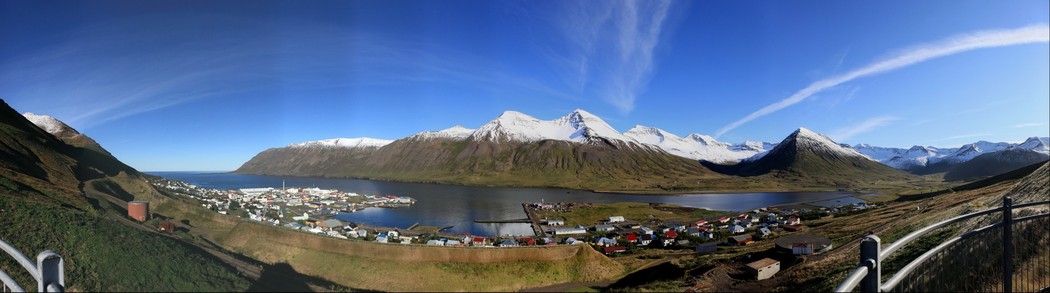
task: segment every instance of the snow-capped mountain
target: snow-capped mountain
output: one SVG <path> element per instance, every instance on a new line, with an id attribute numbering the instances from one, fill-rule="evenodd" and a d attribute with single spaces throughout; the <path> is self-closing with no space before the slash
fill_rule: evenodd
<path id="1" fill-rule="evenodd" d="M 866 180 L 875 179 L 898 180 L 910 176 L 905 173 L 879 163 L 849 147 L 838 144 L 828 137 L 805 128 L 799 128 L 762 156 L 746 159 L 735 165 L 718 165 L 702 162 L 704 166 L 723 173 L 745 176 L 755 176 L 769 174 L 776 176 L 816 178 L 833 181 L 837 184 L 848 184 L 862 177 Z"/>
<path id="2" fill-rule="evenodd" d="M 442 130 L 438 131 L 429 131 L 418 133 L 414 135 L 410 136 L 410 138 L 421 139 L 426 139 L 443 138 L 448 139 L 459 140 L 464 139 L 470 137 L 474 133 L 475 129 L 471 129 L 458 125 Z"/>
<path id="3" fill-rule="evenodd" d="M 955 164 L 968 161 L 983 154 L 991 153 L 1013 148 L 1020 148 L 1050 155 L 1050 148 L 1048 148 L 1047 138 L 1031 137 L 1021 144 L 1014 144 L 1003 142 L 996 142 L 980 141 L 955 148 L 941 148 L 929 146 L 914 146 L 909 149 L 873 146 L 866 144 L 855 145 L 854 149 L 877 161 L 898 169 L 912 169 L 924 167 L 939 163 L 946 164 Z"/>
<path id="4" fill-rule="evenodd" d="M 586 111 L 578 109 L 565 116 L 552 120 L 541 120 L 516 111 L 506 111 L 495 119 L 483 125 L 471 134 L 471 138 L 478 140 L 495 141 L 502 141 L 533 142 L 543 140 L 559 140 L 577 142 L 593 142 L 593 140 L 602 138 L 627 142 L 634 142 L 618 132 L 600 118 Z"/>
<path id="5" fill-rule="evenodd" d="M 48 115 L 41 115 L 28 112 L 21 115 L 33 124 L 69 145 L 91 149 L 106 155 L 111 155 L 108 151 L 101 147 L 96 141 L 73 128 L 58 119 Z"/>
<path id="6" fill-rule="evenodd" d="M 819 153 L 823 153 L 833 155 L 838 155 L 852 157 L 859 157 L 867 159 L 872 159 L 852 148 L 843 146 L 835 142 L 831 139 L 824 135 L 805 128 L 798 128 L 788 139 L 794 138 L 797 147 L 807 149 Z"/>
<path id="7" fill-rule="evenodd" d="M 70 131 L 74 133 L 79 134 L 78 132 L 58 119 L 48 115 L 41 115 L 29 112 L 25 112 L 23 116 L 38 127 L 53 135 L 57 135 L 65 131 Z"/>
<path id="8" fill-rule="evenodd" d="M 393 140 L 378 139 L 363 137 L 361 138 L 338 138 L 304 142 L 291 144 L 287 147 L 297 148 L 308 147 L 331 147 L 350 148 L 381 147 L 393 142 Z"/>
<path id="9" fill-rule="evenodd" d="M 1026 149 L 1046 154 L 1050 154 L 1050 137 L 1029 137 L 1026 141 L 1016 146 L 1019 148 Z"/>
<path id="10" fill-rule="evenodd" d="M 767 151 L 772 144 L 760 142 L 747 142 L 737 145 L 720 142 L 709 136 L 698 134 L 691 134 L 685 137 L 680 137 L 674 134 L 655 127 L 637 125 L 623 134 L 625 136 L 641 143 L 656 146 L 671 154 L 696 160 L 702 160 L 720 164 L 731 164 Z"/>

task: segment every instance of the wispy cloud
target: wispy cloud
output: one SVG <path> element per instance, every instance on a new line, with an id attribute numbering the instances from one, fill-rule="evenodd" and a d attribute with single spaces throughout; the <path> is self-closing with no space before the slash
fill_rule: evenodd
<path id="1" fill-rule="evenodd" d="M 137 30 L 134 21 L 117 22 L 84 28 L 59 38 L 67 40 L 60 45 L 31 53 L 0 65 L 0 85 L 6 98 L 22 99 L 29 109 L 48 109 L 45 113 L 53 115 L 82 130 L 126 117 L 200 100 L 250 94 L 263 95 L 327 88 L 349 87 L 365 85 L 395 85 L 427 83 L 451 84 L 495 92 L 505 92 L 508 88 L 527 93 L 553 97 L 570 98 L 574 96 L 543 81 L 501 70 L 501 64 L 469 52 L 413 40 L 357 32 L 348 33 L 345 28 L 307 22 L 296 28 L 281 28 L 296 31 L 299 42 L 275 40 L 268 30 L 240 20 L 208 19 L 216 27 L 238 27 L 235 32 L 218 32 L 200 35 L 174 32 L 160 36 L 155 32 L 168 30 L 157 28 Z"/>
<path id="2" fill-rule="evenodd" d="M 873 130 L 887 125 L 900 118 L 889 116 L 883 116 L 881 117 L 874 117 L 853 125 L 847 126 L 833 131 L 830 135 L 833 139 L 840 142 L 851 138 L 859 134 Z"/>
<path id="3" fill-rule="evenodd" d="M 820 92 L 855 79 L 890 71 L 932 59 L 977 49 L 1033 43 L 1050 42 L 1050 27 L 1045 24 L 1039 24 L 1013 29 L 980 31 L 951 37 L 933 43 L 925 44 L 903 50 L 889 58 L 883 59 L 846 73 L 814 82 L 785 99 L 766 106 L 746 116 L 723 127 L 716 132 L 717 137 L 753 120 L 780 110 L 803 101 Z"/>
<path id="4" fill-rule="evenodd" d="M 1046 123 L 1026 123 L 1022 124 L 1019 124 L 1011 126 L 1011 128 L 1018 128 L 1035 127 L 1044 125 Z"/>
<path id="5" fill-rule="evenodd" d="M 567 48 L 548 50 L 551 59 L 567 70 L 568 83 L 582 93 L 598 95 L 624 113 L 632 112 L 636 100 L 648 83 L 655 67 L 655 55 L 662 36 L 667 30 L 667 21 L 673 5 L 669 0 L 653 1 L 570 1 L 562 2 L 558 15 L 549 19 L 569 42 Z"/>

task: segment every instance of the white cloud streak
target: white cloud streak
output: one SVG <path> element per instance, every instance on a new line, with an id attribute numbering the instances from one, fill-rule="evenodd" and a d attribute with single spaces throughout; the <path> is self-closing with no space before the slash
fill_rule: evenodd
<path id="1" fill-rule="evenodd" d="M 1018 128 L 1035 127 L 1044 125 L 1044 123 L 1026 123 L 1022 124 L 1019 124 L 1011 126 L 1011 128 Z"/>
<path id="2" fill-rule="evenodd" d="M 951 55 L 971 50 L 1034 43 L 1043 43 L 1050 42 L 1050 27 L 1045 24 L 1036 24 L 1015 29 L 997 30 L 988 30 L 953 36 L 933 43 L 925 44 L 903 50 L 893 56 L 843 74 L 814 82 L 785 99 L 766 106 L 718 130 L 714 136 L 718 137 L 738 127 L 758 118 L 778 111 L 803 101 L 820 92 L 838 85 L 860 78 L 887 72 L 932 59 Z"/>
<path id="3" fill-rule="evenodd" d="M 887 125 L 896 120 L 900 119 L 896 117 L 885 116 L 881 117 L 876 117 L 868 119 L 857 124 L 835 130 L 830 136 L 836 141 L 843 142 L 841 141 L 847 140 L 859 134 L 867 132 Z"/>
<path id="4" fill-rule="evenodd" d="M 655 57 L 672 5 L 671 1 L 662 0 L 658 1 L 567 1 L 557 17 L 552 17 L 556 27 L 569 42 L 567 50 L 549 50 L 550 58 L 568 70 L 567 82 L 581 92 L 600 96 L 623 113 L 627 113 L 633 110 L 637 98 L 648 84 L 655 66 Z"/>

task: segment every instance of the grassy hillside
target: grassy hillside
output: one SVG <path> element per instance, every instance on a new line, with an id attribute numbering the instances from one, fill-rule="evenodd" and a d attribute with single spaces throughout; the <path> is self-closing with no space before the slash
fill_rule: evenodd
<path id="1" fill-rule="evenodd" d="M 623 143 L 583 144 L 552 140 L 530 143 L 437 139 L 402 139 L 378 149 L 300 148 L 280 148 L 264 151 L 241 166 L 236 172 L 250 174 L 362 178 L 416 182 L 529 187 L 554 187 L 599 190 L 663 190 L 679 181 L 698 181 L 725 177 L 708 170 L 694 161 L 670 155 L 661 151 Z"/>
<path id="2" fill-rule="evenodd" d="M 66 284 L 70 291 L 242 291 L 247 289 L 250 282 L 223 263 L 201 253 L 199 248 L 150 232 L 136 229 L 118 221 L 79 210 L 59 207 L 49 204 L 16 200 L 6 196 L 11 192 L 26 192 L 22 190 L 4 190 L 0 200 L 0 210 L 4 214 L 0 219 L 0 227 L 25 227 L 21 229 L 0 229 L 0 238 L 32 257 L 43 250 L 50 249 L 62 255 L 66 262 Z M 17 279 L 26 289 L 33 290 L 35 283 L 11 257 L 0 258 L 0 269 L 15 274 Z"/>

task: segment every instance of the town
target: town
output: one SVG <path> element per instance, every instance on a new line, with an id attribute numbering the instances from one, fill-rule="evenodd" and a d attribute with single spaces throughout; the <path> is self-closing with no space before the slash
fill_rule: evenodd
<path id="1" fill-rule="evenodd" d="M 561 245 L 588 245 L 611 257 L 646 250 L 671 250 L 705 254 L 737 246 L 747 246 L 760 241 L 774 241 L 774 249 L 789 255 L 812 255 L 828 251 L 833 247 L 831 239 L 817 235 L 805 234 L 806 227 L 802 221 L 850 214 L 877 207 L 868 203 L 858 203 L 834 207 L 799 205 L 760 208 L 743 212 L 706 211 L 706 217 L 690 218 L 695 214 L 688 212 L 701 209 L 663 206 L 659 204 L 632 203 L 654 209 L 650 215 L 631 218 L 615 214 L 604 215 L 600 218 L 576 219 L 572 216 L 597 208 L 601 204 L 581 203 L 522 203 L 535 235 L 490 237 L 473 235 L 444 233 L 441 229 L 396 228 L 372 226 L 362 223 L 345 222 L 331 217 L 341 212 L 352 212 L 367 208 L 381 207 L 394 208 L 414 204 L 416 200 L 409 197 L 368 195 L 316 188 L 248 188 L 236 190 L 205 189 L 176 180 L 158 179 L 151 182 L 159 188 L 195 199 L 204 207 L 220 213 L 309 233 L 349 240 L 396 244 L 465 247 L 511 247 Z M 779 270 L 779 261 L 763 258 L 747 265 L 756 279 L 768 278 Z M 663 218 L 653 215 L 662 212 L 673 216 Z"/>

